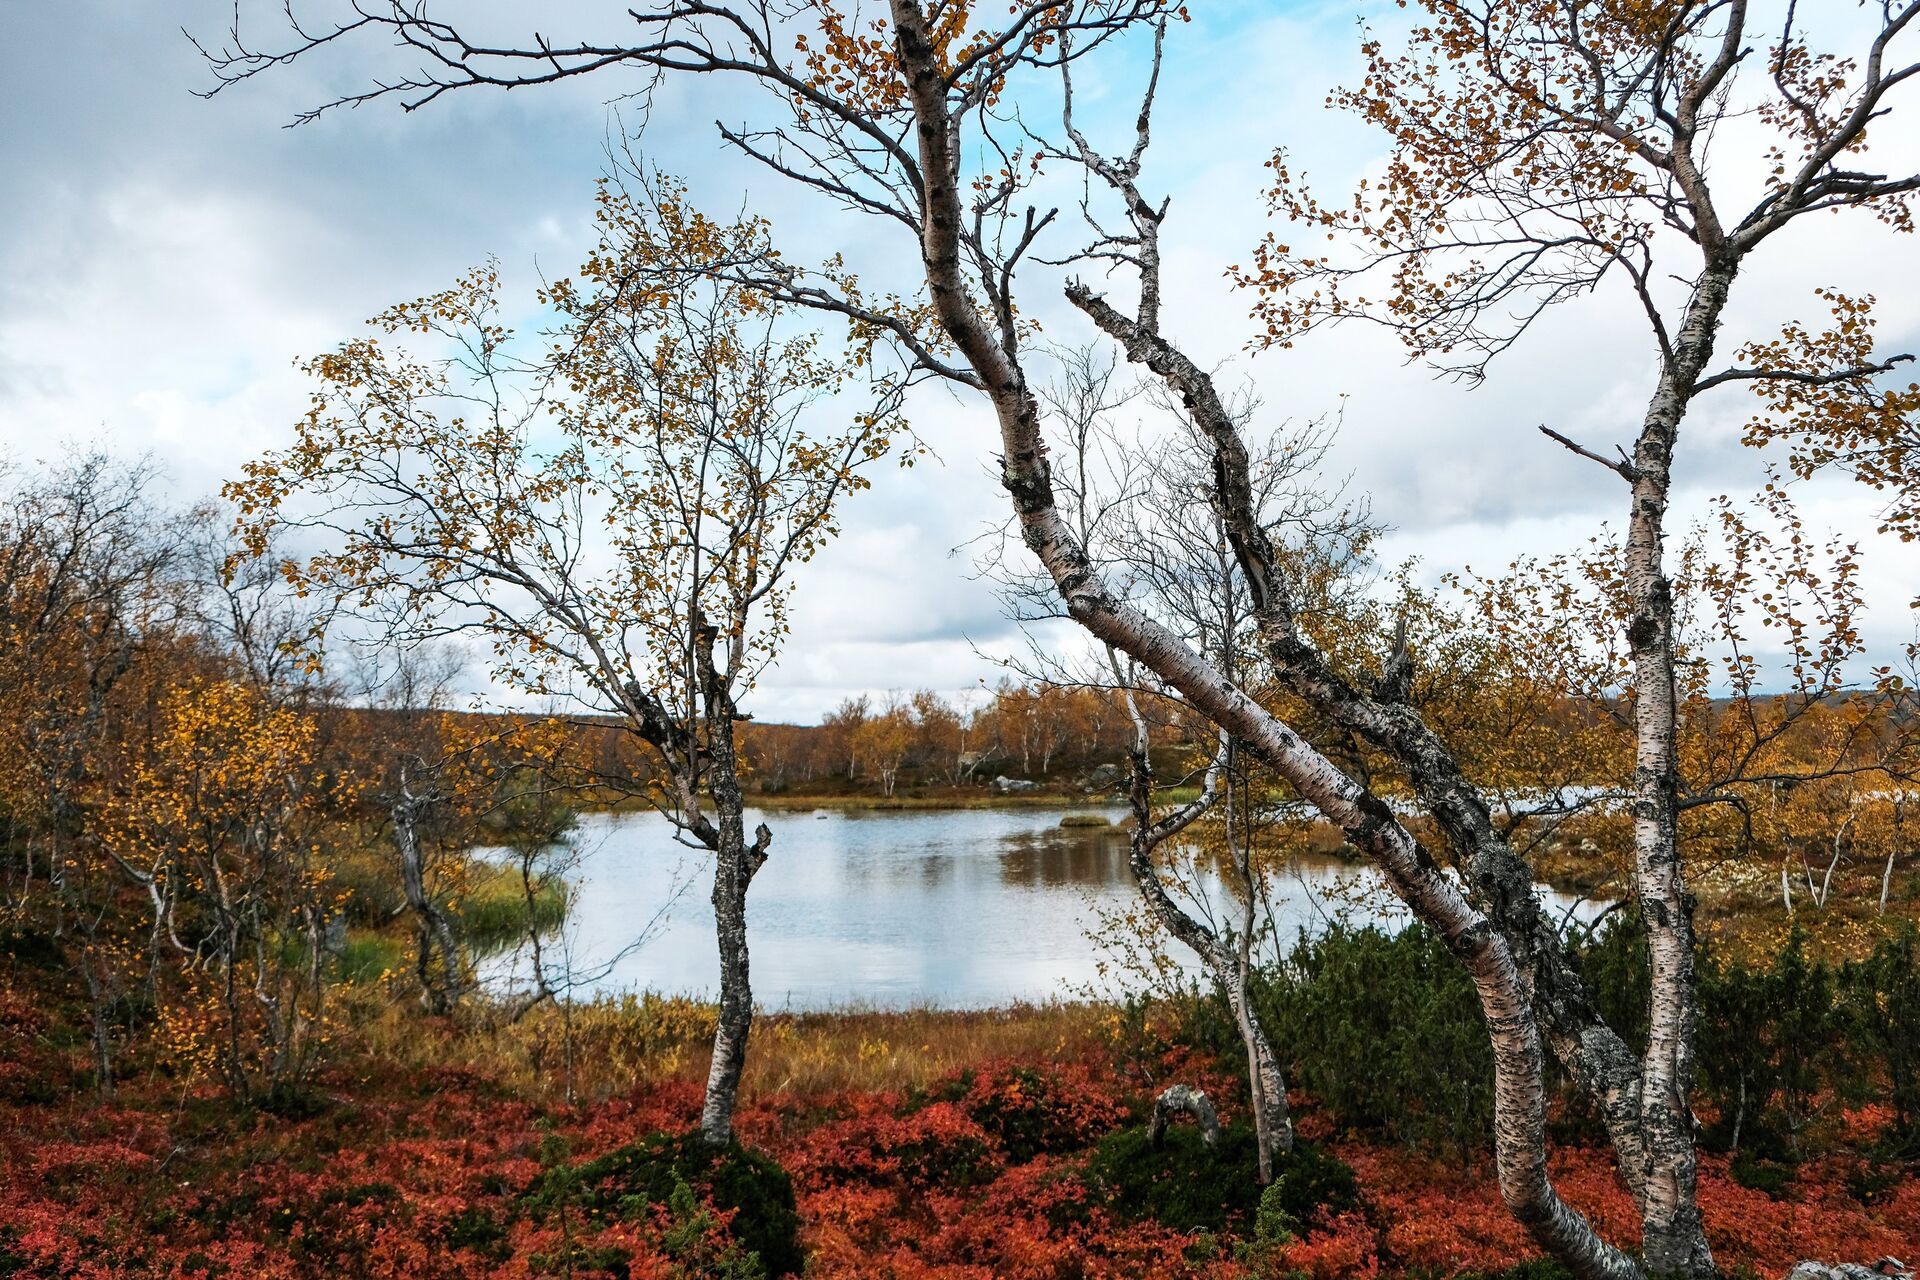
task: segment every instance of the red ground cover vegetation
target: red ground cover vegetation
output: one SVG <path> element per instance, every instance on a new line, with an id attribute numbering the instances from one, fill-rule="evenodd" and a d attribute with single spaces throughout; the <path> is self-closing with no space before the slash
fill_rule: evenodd
<path id="1" fill-rule="evenodd" d="M 35 1048 L 41 1021 L 31 1001 L 0 989 L 0 1273 L 26 1277 L 532 1277 L 749 1277 L 725 1206 L 635 1202 L 594 1213 L 553 1174 L 663 1131 L 684 1132 L 699 1107 L 699 1088 L 685 1078 L 636 1083 L 630 1091 L 581 1105 L 532 1104 L 474 1070 L 395 1070 L 344 1056 L 303 1111 L 239 1113 L 220 1100 L 137 1083 L 112 1104 L 95 1103 L 59 1058 Z M 1093 1280 L 1100 1277 L 1438 1277 L 1498 1271 L 1535 1256 L 1484 1167 L 1465 1168 L 1328 1129 L 1308 1098 L 1298 1099 L 1302 1131 L 1356 1170 L 1362 1201 L 1292 1240 L 1253 1245 L 1250 1224 L 1236 1218 L 1222 1232 L 1184 1231 L 1114 1213 L 1085 1175 L 1090 1147 L 1138 1119 L 1147 1091 L 1093 1040 L 1075 1056 L 982 1063 L 918 1091 L 775 1093 L 749 1098 L 738 1121 L 746 1142 L 776 1159 L 793 1176 L 808 1276 L 918 1280 Z M 1802 1163 L 1773 1195 L 1738 1184 L 1720 1155 L 1705 1158 L 1701 1194 L 1716 1252 L 1726 1270 L 1777 1276 L 1799 1258 L 1907 1255 L 1920 1237 L 1920 1179 L 1863 1175 L 1865 1157 L 1839 1149 Z M 1635 1217 L 1601 1147 L 1561 1147 L 1553 1168 L 1564 1193 L 1618 1239 L 1630 1239 Z M 1177 1069 L 1213 1088 L 1229 1122 L 1238 1110 L 1230 1081 L 1216 1066 L 1185 1058 Z M 1875 1129 L 1874 1115 L 1847 1118 L 1862 1135 Z"/>

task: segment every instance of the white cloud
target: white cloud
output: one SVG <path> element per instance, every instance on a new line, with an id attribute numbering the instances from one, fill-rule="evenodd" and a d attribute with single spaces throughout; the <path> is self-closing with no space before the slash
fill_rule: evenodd
<path id="1" fill-rule="evenodd" d="M 190 96 L 208 77 L 176 26 L 218 34 L 231 11 L 226 0 L 145 9 L 92 4 L 26 9 L 0 58 L 0 371 L 0 446 L 37 457 L 68 436 L 159 455 L 182 498 L 202 497 L 258 450 L 283 440 L 307 393 L 291 362 L 351 335 L 364 315 L 437 286 L 490 253 L 503 259 L 511 289 L 570 267 L 589 236 L 589 199 L 608 125 L 605 101 L 632 82 L 592 77 L 548 92 L 457 94 L 418 114 L 383 103 L 284 131 L 294 111 L 365 80 L 367 49 L 298 66 L 206 103 Z M 1476 390 L 1433 379 L 1381 333 L 1355 327 L 1316 337 L 1296 351 L 1247 356 L 1248 307 L 1223 276 L 1268 230 L 1262 197 L 1271 149 L 1285 141 L 1296 164 L 1334 191 L 1381 162 L 1376 141 L 1358 122 L 1320 110 L 1327 90 L 1359 69 L 1354 4 L 1247 3 L 1208 6 L 1172 40 L 1149 179 L 1176 194 L 1168 231 L 1169 323 L 1196 355 L 1252 379 L 1275 419 L 1346 412 L 1335 460 L 1396 530 L 1388 555 L 1417 550 L 1434 569 L 1578 543 L 1601 520 L 1625 514 L 1617 480 L 1539 436 L 1542 421 L 1602 449 L 1630 439 L 1649 387 L 1650 347 L 1631 302 L 1612 290 L 1549 316 Z M 961 690 L 995 674 L 974 652 L 1018 647 L 991 591 L 952 550 L 1000 519 L 1005 504 L 990 471 L 997 440 L 984 404 L 938 392 L 920 398 L 915 415 L 944 462 L 884 473 L 847 507 L 846 535 L 805 573 L 791 650 L 758 695 L 766 718 L 811 718 L 851 692 L 920 687 Z M 717 210 L 748 203 L 778 215 L 782 242 L 800 259 L 846 249 L 878 278 L 907 271 L 913 247 L 718 151 L 710 122 L 760 108 L 737 84 L 677 82 L 656 98 L 648 144 Z M 1724 349 L 1810 311 L 1815 284 L 1880 292 L 1886 342 L 1920 346 L 1920 244 L 1859 218 L 1812 221 L 1780 240 L 1741 282 Z M 1736 442 L 1745 393 L 1728 390 L 1691 422 L 1681 458 L 1688 511 L 1716 491 L 1751 492 L 1762 464 Z M 1876 544 L 1870 561 L 1877 640 L 1905 638 L 1913 554 Z M 1113 146 L 1126 137 L 1138 60 L 1077 84 L 1089 121 Z M 1089 335 L 1037 265 L 1024 276 L 1032 311 L 1055 341 Z M 1867 537 L 1876 520 L 1872 497 L 1837 484 L 1822 489 L 1816 516 Z M 591 30 L 605 10 L 582 3 L 541 8 L 548 34 Z M 475 8 L 482 20 L 518 31 L 525 8 L 492 0 Z M 1887 164 L 1915 164 L 1920 132 L 1887 140 Z M 1384 30 L 1406 20 L 1392 5 L 1358 5 Z M 277 6 L 244 6 L 264 39 Z M 93 51 L 83 60 L 44 58 L 54 45 Z"/>

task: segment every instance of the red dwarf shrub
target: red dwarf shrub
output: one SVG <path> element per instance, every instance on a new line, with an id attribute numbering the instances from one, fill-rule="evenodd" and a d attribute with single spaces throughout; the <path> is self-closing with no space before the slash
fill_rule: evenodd
<path id="1" fill-rule="evenodd" d="M 918 1188 L 963 1188 L 989 1180 L 999 1168 L 991 1137 L 965 1110 L 953 1102 L 936 1102 L 902 1114 L 878 1108 L 827 1124 L 808 1137 L 800 1165 L 811 1175 L 830 1181 Z"/>
<path id="2" fill-rule="evenodd" d="M 1084 1149 L 1120 1122 L 1120 1108 L 1082 1064 L 1064 1063 L 1044 1069 L 1026 1065 L 999 1062 L 975 1071 L 962 1072 L 947 1083 L 947 1094 L 957 1093 L 961 1107 L 994 1141 L 1009 1164 L 1022 1164 L 1041 1154 L 1062 1154 Z"/>

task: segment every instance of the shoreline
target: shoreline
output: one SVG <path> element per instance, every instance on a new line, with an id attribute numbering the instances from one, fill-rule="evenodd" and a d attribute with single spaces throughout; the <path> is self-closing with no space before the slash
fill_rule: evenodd
<path id="1" fill-rule="evenodd" d="M 1062 793 L 1014 793 L 979 797 L 959 796 L 880 796 L 846 795 L 808 796 L 768 795 L 751 797 L 749 807 L 786 812 L 802 812 L 812 810 L 866 811 L 955 811 L 1009 809 L 1029 810 L 1107 808 L 1124 805 L 1124 799 L 1108 796 L 1073 796 Z"/>
<path id="2" fill-rule="evenodd" d="M 753 794 L 747 797 L 747 808 L 782 812 L 831 811 L 959 811 L 1004 809 L 1027 810 L 1106 808 L 1125 806 L 1124 796 L 1051 792 L 994 794 L 972 788 L 944 794 L 899 794 L 891 797 L 859 793 L 781 793 Z M 650 807 L 642 798 L 618 796 L 603 800 L 589 800 L 581 805 L 581 813 L 642 811 Z"/>

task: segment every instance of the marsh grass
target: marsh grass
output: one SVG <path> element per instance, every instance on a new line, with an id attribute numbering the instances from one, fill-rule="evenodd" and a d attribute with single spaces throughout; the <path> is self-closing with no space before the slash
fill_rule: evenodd
<path id="1" fill-rule="evenodd" d="M 1086 1003 L 1054 1002 L 970 1011 L 929 1009 L 867 1010 L 765 1015 L 757 1024 L 746 1079 L 749 1088 L 780 1092 L 829 1092 L 839 1090 L 911 1090 L 923 1087 L 966 1066 L 999 1059 L 1054 1060 L 1083 1057 L 1090 1046 L 1099 1046 L 1112 1011 L 1105 1006 Z"/>
<path id="2" fill-rule="evenodd" d="M 470 871 L 465 892 L 449 905 L 467 946 L 477 954 L 487 954 L 525 940 L 528 929 L 528 904 L 520 874 L 515 867 L 476 860 Z M 536 883 L 532 904 L 533 924 L 543 936 L 552 933 L 564 923 L 568 907 L 566 886 L 557 877 L 547 876 Z"/>
<path id="3" fill-rule="evenodd" d="M 387 975 L 401 971 L 410 961 L 406 946 L 402 939 L 392 934 L 355 930 L 350 933 L 335 958 L 339 980 L 352 984 L 361 985 L 377 982 Z"/>
<path id="4" fill-rule="evenodd" d="M 384 1003 L 359 1022 L 357 1033 L 372 1056 L 409 1067 L 470 1071 L 526 1096 L 551 1097 L 564 1093 L 570 1080 L 575 1100 L 590 1101 L 630 1090 L 637 1083 L 705 1079 L 716 1012 L 708 1002 L 649 994 L 564 1004 L 547 1003 L 514 1020 L 497 1008 L 476 1005 L 459 1019 L 422 1020 L 415 1011 Z M 1103 1050 L 1115 1011 L 1106 1005 L 1058 1002 L 973 1011 L 933 1009 L 856 1009 L 809 1013 L 763 1012 L 755 1019 L 742 1096 L 769 1093 L 825 1095 L 845 1091 L 899 1092 L 922 1088 L 965 1067 L 996 1059 L 1077 1060 Z"/>

